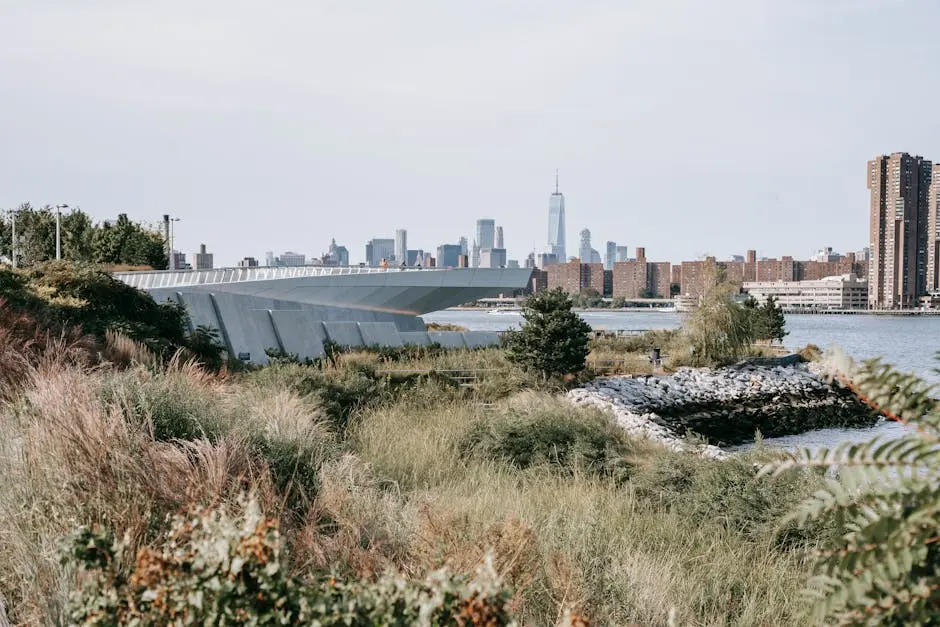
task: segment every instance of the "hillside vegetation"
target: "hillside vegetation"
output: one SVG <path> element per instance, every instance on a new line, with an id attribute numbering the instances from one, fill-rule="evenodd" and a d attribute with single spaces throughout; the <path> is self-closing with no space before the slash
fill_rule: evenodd
<path id="1" fill-rule="evenodd" d="M 799 503 L 829 484 L 811 468 L 777 467 L 778 472 L 759 474 L 766 462 L 786 463 L 761 449 L 720 463 L 670 451 L 647 441 L 628 438 L 605 413 L 571 406 L 555 394 L 559 381 L 515 366 L 501 349 L 387 355 L 363 350 L 304 366 L 285 359 L 261 370 L 211 372 L 183 355 L 163 360 L 144 344 L 107 329 L 87 343 L 57 340 L 34 352 L 31 338 L 16 330 L 0 333 L 0 372 L 18 371 L 18 385 L 0 404 L 0 603 L 14 624 L 255 624 L 259 623 L 531 625 L 716 624 L 795 624 L 807 619 L 800 592 L 816 567 L 817 550 L 841 542 L 840 520 L 823 516 L 786 517 Z M 36 277 L 3 292 L 5 314 L 35 326 L 29 315 L 56 301 Z M 76 296 L 98 310 L 111 312 L 90 291 Z"/>

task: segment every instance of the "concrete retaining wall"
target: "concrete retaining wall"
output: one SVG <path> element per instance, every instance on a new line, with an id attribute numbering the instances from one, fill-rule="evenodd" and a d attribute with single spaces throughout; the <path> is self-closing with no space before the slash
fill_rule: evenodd
<path id="1" fill-rule="evenodd" d="M 403 341 L 396 326 L 390 322 L 380 322 L 370 323 L 360 322 L 359 327 L 363 342 L 366 347 L 377 346 L 384 346 L 399 347 L 403 345 Z"/>
<path id="2" fill-rule="evenodd" d="M 479 348 L 491 346 L 498 346 L 501 342 L 498 334 L 494 332 L 480 331 L 468 331 L 463 333 L 464 340 L 468 348 Z"/>
<path id="3" fill-rule="evenodd" d="M 466 348 L 466 343 L 462 333 L 450 331 L 430 331 L 428 334 L 432 342 L 436 343 L 445 348 Z"/>
<path id="4" fill-rule="evenodd" d="M 427 346 L 432 343 L 431 339 L 427 331 L 419 331 L 415 332 L 409 331 L 404 331 L 399 333 L 403 345 L 410 346 Z"/>
<path id="5" fill-rule="evenodd" d="M 364 345 L 358 322 L 323 322 L 327 337 L 331 341 L 342 347 L 358 348 Z"/>
<path id="6" fill-rule="evenodd" d="M 300 359 L 314 359 L 324 355 L 324 342 L 327 336 L 322 323 L 314 318 L 311 312 L 302 310 L 272 310 L 270 314 L 276 331 L 282 345 L 287 353 L 297 354 Z"/>

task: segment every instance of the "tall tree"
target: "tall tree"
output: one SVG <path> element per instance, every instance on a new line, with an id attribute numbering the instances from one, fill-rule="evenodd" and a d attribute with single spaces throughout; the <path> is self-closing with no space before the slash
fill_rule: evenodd
<path id="1" fill-rule="evenodd" d="M 524 321 L 520 330 L 509 333 L 506 341 L 508 358 L 527 369 L 540 372 L 547 377 L 569 374 L 583 370 L 588 352 L 591 327 L 572 310 L 573 302 L 559 287 L 532 295 L 524 302 L 522 314 Z"/>
<path id="2" fill-rule="evenodd" d="M 93 258 L 96 263 L 130 265 L 144 265 L 159 269 L 168 268 L 168 260 L 164 246 L 163 238 L 159 232 L 148 229 L 130 220 L 126 214 L 120 214 L 114 223 L 105 222 L 96 230 L 92 242 Z"/>

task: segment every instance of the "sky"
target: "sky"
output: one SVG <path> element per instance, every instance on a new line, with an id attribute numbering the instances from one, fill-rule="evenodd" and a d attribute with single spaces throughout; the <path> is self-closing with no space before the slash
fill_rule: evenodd
<path id="1" fill-rule="evenodd" d="M 825 245 L 844 251 L 861 249 L 869 240 L 865 162 L 878 154 L 905 151 L 940 160 L 940 82 L 938 78 L 940 2 L 925 0 L 283 0 L 270 2 L 239 0 L 4 0 L 0 7 L 0 207 L 69 203 L 101 220 L 123 213 L 155 224 L 165 212 L 178 218 L 175 247 L 191 254 L 204 242 L 219 266 L 288 250 L 319 256 L 334 238 L 349 248 L 353 263 L 364 260 L 364 242 L 406 228 L 409 247 L 430 250 L 472 235 L 476 218 L 493 218 L 503 227 L 510 259 L 547 246 L 548 202 L 557 168 L 566 202 L 568 251 L 576 254 L 580 230 L 590 228 L 594 247 L 603 253 L 605 241 L 646 248 L 648 260 L 677 262 L 712 254 L 723 260 L 754 247 L 763 256 L 807 257 Z"/>

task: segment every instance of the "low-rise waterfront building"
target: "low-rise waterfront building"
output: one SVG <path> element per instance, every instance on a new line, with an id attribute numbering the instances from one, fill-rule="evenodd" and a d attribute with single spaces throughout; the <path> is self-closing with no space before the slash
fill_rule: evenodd
<path id="1" fill-rule="evenodd" d="M 761 303 L 769 296 L 773 296 L 783 310 L 829 310 L 868 309 L 868 281 L 853 274 L 847 274 L 808 281 L 766 281 L 744 282 L 743 289 Z"/>

